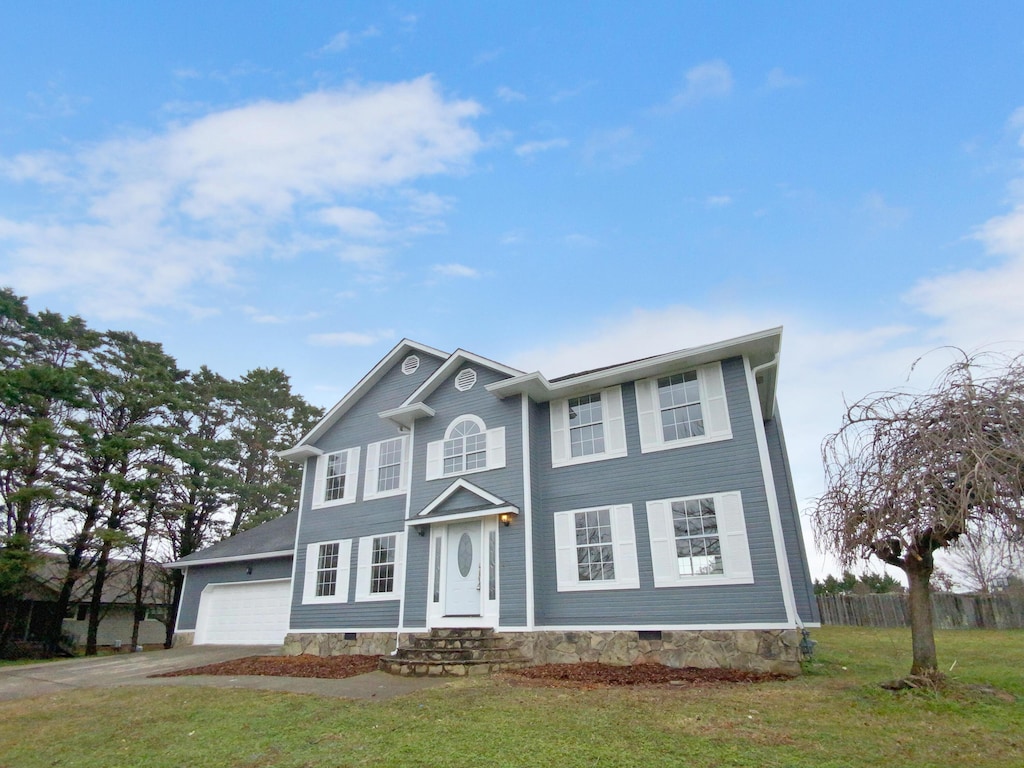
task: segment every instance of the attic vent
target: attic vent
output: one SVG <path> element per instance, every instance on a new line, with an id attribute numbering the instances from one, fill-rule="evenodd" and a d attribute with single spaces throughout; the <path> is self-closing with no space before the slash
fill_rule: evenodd
<path id="1" fill-rule="evenodd" d="M 415 372 L 418 368 L 420 364 L 420 358 L 414 354 L 405 358 L 402 364 L 401 370 L 404 375 L 409 375 Z"/>
<path id="2" fill-rule="evenodd" d="M 475 385 L 477 378 L 476 370 L 469 368 L 465 368 L 459 372 L 455 379 L 454 386 L 459 391 L 468 391 Z"/>

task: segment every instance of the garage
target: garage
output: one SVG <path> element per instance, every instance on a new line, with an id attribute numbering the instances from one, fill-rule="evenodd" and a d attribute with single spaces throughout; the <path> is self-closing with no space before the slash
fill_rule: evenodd
<path id="1" fill-rule="evenodd" d="M 291 597 L 290 580 L 286 579 L 223 584 L 208 584 L 203 590 L 200 597 L 195 633 L 195 644 L 273 645 L 282 643 L 288 630 Z"/>

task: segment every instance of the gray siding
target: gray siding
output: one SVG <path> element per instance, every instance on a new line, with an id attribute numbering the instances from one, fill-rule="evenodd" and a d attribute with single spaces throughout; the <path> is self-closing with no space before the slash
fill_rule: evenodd
<path id="1" fill-rule="evenodd" d="M 820 622 L 820 615 L 809 570 L 809 566 L 802 534 L 799 511 L 780 418 L 777 406 L 775 418 L 765 423 L 766 435 L 777 492 L 783 531 L 798 616 L 805 622 Z"/>
<path id="2" fill-rule="evenodd" d="M 191 631 L 195 629 L 200 597 L 203 590 L 209 584 L 261 581 L 291 577 L 292 557 L 282 557 L 197 566 L 188 568 L 175 631 Z M 246 574 L 246 568 L 252 566 L 252 574 Z"/>
<path id="3" fill-rule="evenodd" d="M 433 392 L 426 402 L 436 412 L 435 416 L 417 421 L 414 432 L 412 494 L 410 515 L 414 517 L 458 478 L 452 477 L 425 481 L 427 443 L 442 439 L 449 425 L 460 415 L 472 414 L 482 419 L 488 429 L 505 426 L 506 466 L 501 469 L 465 474 L 467 481 L 522 509 L 524 505 L 522 408 L 519 396 L 500 400 L 485 390 L 486 385 L 508 377 L 502 374 L 472 363 L 478 375 L 477 384 L 467 392 L 458 392 L 452 383 L 457 370 Z M 502 626 L 523 626 L 526 621 L 525 560 L 525 535 L 523 525 L 518 520 L 506 528 L 499 526 L 498 539 L 500 622 Z M 414 536 L 410 540 L 406 588 L 405 625 L 422 626 L 426 620 L 430 536 Z M 458 503 L 480 507 L 472 495 L 458 492 L 445 505 L 446 511 L 454 511 Z"/>
<path id="4" fill-rule="evenodd" d="M 358 478 L 358 494 L 356 503 L 318 509 L 311 508 L 316 463 L 314 459 L 307 460 L 304 478 L 304 501 L 297 539 L 296 576 L 293 591 L 291 626 L 292 630 L 315 629 L 353 630 L 398 627 L 399 600 L 354 602 L 359 538 L 370 535 L 399 532 L 404 528 L 406 494 L 364 501 L 364 479 L 368 444 L 401 435 L 395 424 L 378 416 L 381 411 L 397 407 L 441 365 L 440 359 L 418 352 L 421 362 L 418 370 L 407 376 L 400 371 L 402 360 L 398 360 L 376 385 L 363 395 L 314 445 L 327 452 L 359 446 L 361 450 Z M 310 542 L 353 539 L 348 602 L 302 605 L 306 548 Z"/>
<path id="5" fill-rule="evenodd" d="M 540 493 L 534 499 L 534 543 L 536 619 L 538 626 L 591 625 L 724 624 L 767 622 L 785 623 L 786 617 L 749 397 L 742 358 L 735 358 L 722 363 L 733 436 L 730 440 L 641 454 L 634 384 L 622 386 L 628 457 L 551 469 L 548 406 L 539 406 L 535 422 L 540 428 L 533 442 L 537 463 L 536 483 Z M 654 588 L 645 504 L 647 500 L 741 490 L 755 584 L 747 585 Z M 557 592 L 552 514 L 563 510 L 628 503 L 633 505 L 640 583 L 640 589 L 585 592 Z"/>

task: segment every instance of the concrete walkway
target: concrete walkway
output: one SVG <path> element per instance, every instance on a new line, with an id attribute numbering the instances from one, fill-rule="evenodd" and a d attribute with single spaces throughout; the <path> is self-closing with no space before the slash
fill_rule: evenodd
<path id="1" fill-rule="evenodd" d="M 426 688 L 446 684 L 446 680 L 434 678 L 401 678 L 377 671 L 342 680 L 259 676 L 190 676 L 167 678 L 151 678 L 156 674 L 207 665 L 255 655 L 279 655 L 281 646 L 193 646 L 184 648 L 98 657 L 79 658 L 35 664 L 0 666 L 0 701 L 48 695 L 81 688 L 128 686 L 202 686 L 253 689 L 349 698 L 384 700 Z"/>

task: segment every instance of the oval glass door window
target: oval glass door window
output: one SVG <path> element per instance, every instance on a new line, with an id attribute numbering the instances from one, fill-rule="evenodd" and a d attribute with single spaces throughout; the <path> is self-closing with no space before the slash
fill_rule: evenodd
<path id="1" fill-rule="evenodd" d="M 462 577 L 467 577 L 470 571 L 473 559 L 473 546 L 471 536 L 465 531 L 460 537 L 458 546 L 457 557 L 458 568 Z"/>

